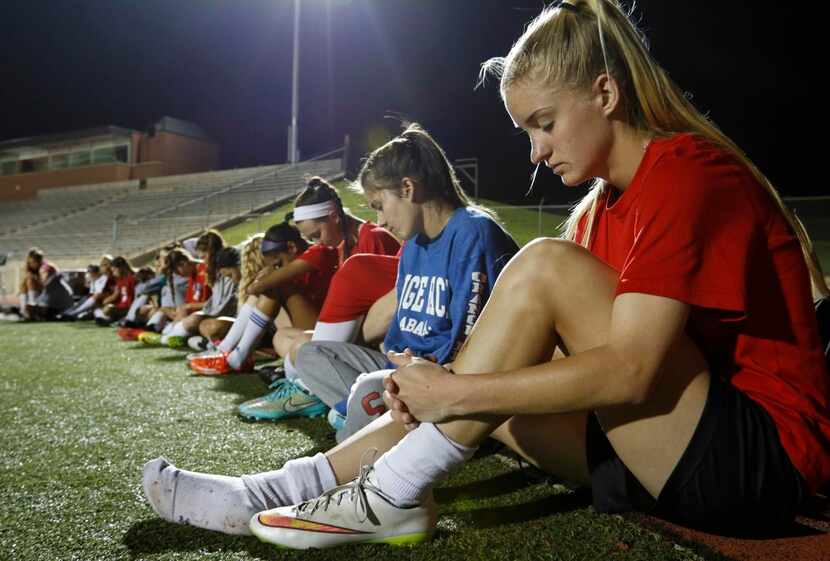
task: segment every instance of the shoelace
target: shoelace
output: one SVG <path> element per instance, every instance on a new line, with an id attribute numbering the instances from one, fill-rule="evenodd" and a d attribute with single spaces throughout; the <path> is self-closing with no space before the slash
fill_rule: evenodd
<path id="1" fill-rule="evenodd" d="M 319 509 L 326 511 L 334 499 L 339 507 L 344 497 L 348 496 L 349 501 L 353 502 L 356 521 L 364 523 L 370 516 L 370 511 L 366 489 L 369 484 L 367 480 L 374 467 L 366 461 L 366 457 L 370 452 L 373 456 L 377 454 L 377 450 L 372 448 L 366 450 L 362 456 L 359 476 L 353 481 L 325 492 L 320 497 L 299 504 L 293 509 L 296 513 L 311 516 Z M 372 512 L 373 523 L 380 524 Z"/>
<path id="2" fill-rule="evenodd" d="M 279 379 L 269 386 L 273 391 L 266 395 L 265 399 L 272 402 L 278 399 L 289 397 L 294 394 L 299 390 L 290 380 L 284 379 Z"/>

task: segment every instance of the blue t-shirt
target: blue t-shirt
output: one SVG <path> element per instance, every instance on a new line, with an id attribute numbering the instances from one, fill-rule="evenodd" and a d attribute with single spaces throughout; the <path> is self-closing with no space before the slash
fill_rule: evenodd
<path id="1" fill-rule="evenodd" d="M 421 234 L 405 243 L 400 260 L 396 287 L 397 297 L 397 310 L 384 342 L 385 349 L 399 352 L 409 347 L 416 356 L 428 357 L 442 364 L 452 361 L 472 328 L 489 295 L 496 279 L 505 265 L 519 249 L 516 242 L 497 222 L 485 213 L 473 208 L 463 207 L 456 210 L 448 223 L 438 236 L 432 240 Z"/>

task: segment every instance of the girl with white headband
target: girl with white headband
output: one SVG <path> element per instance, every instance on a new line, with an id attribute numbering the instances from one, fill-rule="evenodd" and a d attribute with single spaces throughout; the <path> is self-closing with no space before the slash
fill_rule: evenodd
<path id="1" fill-rule="evenodd" d="M 286 223 L 293 218 L 300 233 L 307 239 L 315 242 L 306 258 L 307 262 L 320 252 L 315 246 L 336 248 L 338 266 L 352 254 L 395 255 L 399 249 L 399 243 L 389 232 L 368 221 L 364 221 L 346 212 L 335 189 L 323 179 L 315 176 L 308 179 L 306 188 L 296 197 L 293 212 L 286 216 Z M 314 322 L 306 319 L 298 323 L 295 318 L 285 319 L 285 314 L 279 318 L 279 326 L 273 342 L 278 354 L 286 358 L 285 370 L 291 373 L 295 372 L 287 351 L 294 345 L 311 339 L 312 330 L 324 332 L 327 322 L 321 326 L 316 320 L 322 305 L 322 300 L 314 305 Z M 203 356 L 190 359 L 191 368 L 206 373 L 224 373 L 241 368 L 245 360 L 238 362 L 238 356 L 229 356 L 230 363 L 223 361 L 219 353 L 207 353 Z M 273 319 L 280 308 L 268 295 L 258 295 L 257 308 L 259 315 Z M 330 327 L 334 330 L 343 330 L 343 322 L 353 331 L 355 320 L 351 317 L 344 322 L 340 316 L 328 314 L 335 320 Z M 367 278 L 365 283 L 353 287 L 354 291 L 362 291 L 375 294 L 377 289 L 373 282 L 377 279 Z M 394 285 L 394 276 L 390 282 L 379 279 L 385 287 L 380 294 L 384 294 Z M 230 343 L 223 341 L 219 348 L 234 350 Z M 240 351 L 247 357 L 251 354 L 249 349 L 244 348 Z M 297 268 L 301 267 L 299 262 L 291 267 Z M 250 367 L 250 360 L 246 365 L 246 369 Z M 228 337 L 235 333 L 232 329 Z"/>
<path id="2" fill-rule="evenodd" d="M 267 230 L 261 243 L 260 250 L 267 266 L 247 288 L 248 299 L 242 307 L 233 325 L 215 352 L 209 352 L 190 357 L 188 366 L 201 375 L 217 375 L 251 370 L 253 366 L 252 354 L 262 336 L 269 328 L 270 323 L 282 310 L 286 311 L 290 325 L 302 329 L 310 329 L 315 323 L 332 278 L 338 266 L 338 253 L 335 248 L 320 244 L 309 244 L 295 227 L 288 224 L 288 217 L 285 222 L 272 226 Z"/>
<path id="3" fill-rule="evenodd" d="M 284 367 L 275 377 L 283 373 L 294 379 L 297 375 L 291 350 L 314 338 L 328 340 L 352 340 L 360 327 L 360 320 L 371 304 L 394 287 L 397 263 L 390 261 L 400 251 L 400 243 L 386 230 L 369 221 L 364 221 L 347 212 L 335 188 L 321 177 L 314 176 L 308 179 L 306 188 L 295 198 L 293 219 L 298 229 L 307 240 L 338 248 L 341 269 L 350 256 L 362 256 L 351 261 L 344 272 L 338 271 L 332 282 L 333 293 L 327 297 L 314 330 L 281 327 L 273 338 L 274 348 L 285 359 Z"/>

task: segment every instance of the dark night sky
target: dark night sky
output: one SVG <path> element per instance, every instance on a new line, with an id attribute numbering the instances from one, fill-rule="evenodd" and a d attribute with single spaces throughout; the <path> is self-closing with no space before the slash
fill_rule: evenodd
<path id="1" fill-rule="evenodd" d="M 0 7 L 0 46 L 2 69 L 0 140 L 111 124 L 143 130 L 165 114 L 197 122 L 220 143 L 223 167 L 245 166 L 284 161 L 290 106 L 292 0 L 153 0 L 3 1 Z M 495 84 L 473 92 L 480 61 L 503 54 L 542 5 L 540 0 L 303 0 L 300 147 L 306 156 L 337 147 L 348 132 L 360 150 L 365 150 L 369 128 L 381 126 L 394 131 L 394 123 L 383 116 L 391 111 L 422 122 L 446 148 L 451 157 L 479 157 L 483 193 L 506 200 L 521 200 L 530 174 L 527 139 L 516 134 L 500 102 Z M 818 119 L 812 105 L 817 70 L 802 71 L 815 41 L 807 13 L 796 3 L 767 4 L 756 1 L 642 0 L 636 12 L 651 41 L 652 52 L 700 107 L 749 153 L 785 195 L 820 194 L 824 186 L 808 179 L 806 165 L 818 151 L 804 148 Z M 547 172 L 528 204 L 534 204 L 542 194 L 552 203 L 573 199 L 575 192 L 563 190 L 556 178 Z"/>

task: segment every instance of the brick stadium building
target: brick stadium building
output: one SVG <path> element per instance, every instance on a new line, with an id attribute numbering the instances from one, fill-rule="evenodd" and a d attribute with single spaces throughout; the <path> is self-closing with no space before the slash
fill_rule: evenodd
<path id="1" fill-rule="evenodd" d="M 114 126 L 107 126 L 64 133 L 9 140 L 0 142 L 0 200 L 23 200 L 35 198 L 40 189 L 114 182 L 216 170 L 219 164 L 219 146 L 196 124 L 170 117 L 163 117 L 146 132 Z"/>

